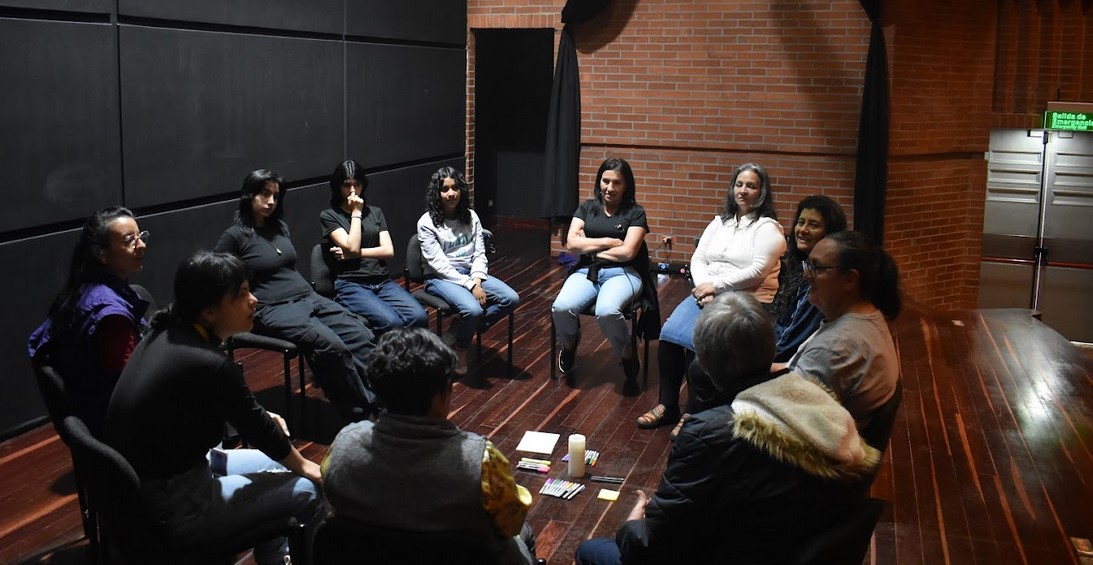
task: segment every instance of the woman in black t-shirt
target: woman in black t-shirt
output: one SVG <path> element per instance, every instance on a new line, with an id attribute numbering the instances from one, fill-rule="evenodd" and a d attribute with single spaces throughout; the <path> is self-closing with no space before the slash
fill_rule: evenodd
<path id="1" fill-rule="evenodd" d="M 365 317 L 377 335 L 399 327 L 426 327 L 428 320 L 427 313 L 411 294 L 391 280 L 386 261 L 394 257 L 394 246 L 381 208 L 365 204 L 364 194 L 368 181 L 360 164 L 354 160 L 347 160 L 336 166 L 330 180 L 331 195 L 330 208 L 321 212 L 320 219 L 323 236 L 329 240 L 330 246 L 325 253 L 335 277 L 336 301 L 349 310 Z"/>
<path id="2" fill-rule="evenodd" d="M 366 360 L 374 344 L 374 336 L 370 328 L 335 302 L 315 293 L 310 285 L 295 269 L 297 254 L 289 236 L 287 225 L 282 221 L 285 192 L 281 190 L 282 179 L 272 171 L 262 169 L 251 172 L 244 180 L 236 222 L 222 233 L 215 251 L 231 253 L 242 259 L 252 272 L 252 289 L 259 301 L 254 321 L 254 332 L 293 342 L 307 355 L 317 382 L 344 418 L 350 421 L 364 420 L 376 409 L 374 394 L 365 387 Z"/>
<path id="3" fill-rule="evenodd" d="M 569 228 L 566 243 L 569 250 L 580 254 L 580 259 L 566 280 L 552 307 L 552 315 L 561 347 L 557 363 L 560 372 L 567 375 L 567 382 L 572 383 L 571 373 L 575 366 L 575 355 L 580 332 L 578 314 L 594 303 L 597 321 L 619 359 L 626 379 L 623 391 L 631 395 L 638 392 L 636 377 L 639 367 L 623 312 L 641 293 L 648 274 L 648 250 L 644 240 L 648 227 L 644 209 L 636 203 L 634 177 L 630 166 L 624 159 L 610 158 L 602 163 L 596 175 L 593 199 L 583 202 L 575 212 Z"/>

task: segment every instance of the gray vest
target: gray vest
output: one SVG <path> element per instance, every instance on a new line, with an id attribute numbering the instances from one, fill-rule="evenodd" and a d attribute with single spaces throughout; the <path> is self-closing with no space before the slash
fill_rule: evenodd
<path id="1" fill-rule="evenodd" d="M 384 414 L 376 424 L 366 421 L 349 425 L 340 432 L 330 448 L 324 475 L 324 493 L 337 514 L 349 518 L 392 528 L 414 531 L 464 531 L 478 535 L 484 539 L 497 538 L 498 533 L 490 517 L 483 509 L 481 488 L 482 460 L 486 444 L 485 438 L 459 429 L 448 421 L 389 414 Z"/>

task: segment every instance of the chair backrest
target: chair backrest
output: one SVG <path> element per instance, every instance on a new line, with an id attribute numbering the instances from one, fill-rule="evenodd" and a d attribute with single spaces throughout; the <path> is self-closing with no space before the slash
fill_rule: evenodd
<path id="1" fill-rule="evenodd" d="M 883 507 L 883 501 L 872 498 L 863 498 L 843 520 L 833 523 L 829 528 L 806 540 L 793 560 L 791 565 L 861 565 Z"/>
<path id="2" fill-rule="evenodd" d="M 316 244 L 312 249 L 310 259 L 310 267 L 311 283 L 315 292 L 323 296 L 330 298 L 335 296 L 334 278 L 332 274 L 332 269 L 327 263 L 322 244 Z"/>
<path id="3" fill-rule="evenodd" d="M 420 283 L 424 281 L 424 274 L 423 257 L 418 236 L 415 232 L 409 239 L 407 244 L 406 261 L 406 272 L 409 280 L 416 283 Z"/>
<path id="4" fill-rule="evenodd" d="M 487 229 L 483 228 L 482 233 L 484 244 L 484 248 L 486 255 L 491 255 L 496 253 L 496 247 L 493 242 L 494 235 L 492 231 Z"/>
<path id="5" fill-rule="evenodd" d="M 145 510 L 139 479 L 134 469 L 120 453 L 92 436 L 83 421 L 74 416 L 68 416 L 62 422 L 63 436 L 68 437 L 73 456 L 80 468 L 92 506 L 99 517 L 101 527 L 108 538 L 128 561 L 139 562 L 160 553 L 161 534 L 153 528 L 155 523 Z"/>
<path id="6" fill-rule="evenodd" d="M 438 563 L 458 565 L 489 565 L 499 563 L 497 555 L 487 546 L 465 533 L 449 532 L 419 533 L 380 527 L 353 520 L 332 516 L 319 526 L 312 545 L 314 565 L 355 565 L 361 563 Z"/>
<path id="7" fill-rule="evenodd" d="M 48 361 L 42 362 L 34 361 L 32 364 L 38 386 L 48 413 L 55 428 L 65 442 L 69 442 L 62 432 L 62 422 L 66 417 L 75 415 L 75 406 L 68 393 L 66 384 L 60 375 Z"/>
<path id="8" fill-rule="evenodd" d="M 902 388 L 902 379 L 898 379 L 892 397 L 875 412 L 867 426 L 860 431 L 861 437 L 870 445 L 883 453 L 886 449 L 893 429 L 895 417 L 902 400 L 903 393 Z"/>
<path id="9" fill-rule="evenodd" d="M 157 309 L 155 298 L 153 296 L 144 286 L 137 284 L 130 284 L 130 287 L 144 300 L 148 302 L 148 306 L 142 316 L 145 323 L 149 324 Z"/>

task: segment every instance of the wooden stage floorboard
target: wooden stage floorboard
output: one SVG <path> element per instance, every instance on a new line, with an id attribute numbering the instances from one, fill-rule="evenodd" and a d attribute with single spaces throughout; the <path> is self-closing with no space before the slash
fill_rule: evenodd
<path id="1" fill-rule="evenodd" d="M 1093 538 L 1093 353 L 1077 348 L 1022 309 L 932 313 L 910 305 L 892 326 L 901 358 L 904 399 L 873 495 L 888 501 L 865 562 L 880 564 L 1085 564 L 1073 550 L 1069 537 Z M 576 389 L 549 379 L 550 305 L 562 282 L 563 270 L 547 256 L 546 235 L 515 234 L 498 239 L 500 249 L 490 268 L 521 293 L 522 302 L 515 315 L 513 375 L 506 376 L 506 321 L 483 335 L 484 356 L 472 375 L 455 385 L 451 419 L 462 427 L 490 438 L 511 460 L 520 458 L 514 449 L 525 430 L 549 431 L 563 435 L 551 458 L 556 464 L 549 476 L 562 476 L 565 437 L 572 432 L 587 435 L 588 447 L 602 452 L 594 473 L 627 477 L 618 503 L 597 501 L 595 483 L 570 502 L 537 495 L 546 476 L 517 471 L 517 480 L 536 493 L 528 520 L 539 536 L 538 554 L 553 563 L 570 563 L 576 545 L 590 536 L 611 536 L 634 502 L 634 489 L 655 489 L 670 449 L 668 429 L 638 430 L 633 420 L 657 401 L 656 341 L 651 345 L 649 380 L 641 397 L 621 396 L 622 375 L 593 319 L 584 317 Z M 48 423 L 0 445 L 0 563 L 89 563 L 79 521 L 68 452 Z M 265 352 L 243 351 L 240 356 L 251 385 L 267 408 L 284 413 L 280 357 Z M 306 431 L 295 440 L 306 456 L 318 462 L 339 426 L 333 410 L 310 385 Z M 659 288 L 664 317 L 688 290 L 676 276 Z"/>

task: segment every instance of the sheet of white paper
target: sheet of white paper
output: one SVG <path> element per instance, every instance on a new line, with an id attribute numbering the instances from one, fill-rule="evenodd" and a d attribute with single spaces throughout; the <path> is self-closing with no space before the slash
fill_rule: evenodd
<path id="1" fill-rule="evenodd" d="M 530 431 L 526 431 L 515 451 L 521 451 L 546 454 L 548 455 L 552 453 L 556 444 L 561 434 Z"/>

